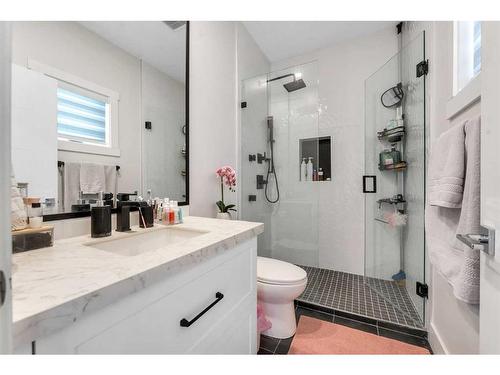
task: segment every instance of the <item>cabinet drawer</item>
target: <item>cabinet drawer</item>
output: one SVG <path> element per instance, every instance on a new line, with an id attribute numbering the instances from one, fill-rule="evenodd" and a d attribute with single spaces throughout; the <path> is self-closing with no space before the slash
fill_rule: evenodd
<path id="1" fill-rule="evenodd" d="M 186 353 L 205 340 L 215 326 L 226 319 L 236 325 L 231 319 L 231 314 L 236 313 L 238 306 L 244 304 L 248 306 L 247 310 L 255 309 L 255 251 L 243 251 L 206 273 L 201 275 L 186 284 L 115 324 L 91 338 L 75 346 L 75 353 L 94 354 L 135 353 L 139 354 L 172 353 Z M 179 322 L 183 319 L 191 320 L 215 301 L 217 291 L 224 296 L 189 327 L 182 327 Z M 248 312 L 245 319 L 240 318 L 234 321 L 243 323 L 248 330 Z M 248 341 L 248 333 L 241 339 Z M 256 312 L 251 310 L 250 316 Z M 250 305 L 247 301 L 254 301 Z"/>

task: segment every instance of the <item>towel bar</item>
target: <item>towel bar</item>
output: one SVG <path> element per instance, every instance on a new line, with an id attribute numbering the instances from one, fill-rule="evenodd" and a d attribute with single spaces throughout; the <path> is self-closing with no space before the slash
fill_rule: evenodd
<path id="1" fill-rule="evenodd" d="M 495 255 L 495 229 L 483 225 L 482 227 L 487 230 L 488 234 L 487 235 L 477 234 L 457 234 L 456 237 L 462 242 L 468 246 L 473 249 L 481 250 L 487 254 L 493 256 Z"/>
<path id="2" fill-rule="evenodd" d="M 65 165 L 65 162 L 63 161 L 58 161 L 57 164 L 59 168 L 62 167 L 66 166 Z M 117 172 L 118 171 L 119 171 L 121 167 L 118 165 L 115 166 Z"/>

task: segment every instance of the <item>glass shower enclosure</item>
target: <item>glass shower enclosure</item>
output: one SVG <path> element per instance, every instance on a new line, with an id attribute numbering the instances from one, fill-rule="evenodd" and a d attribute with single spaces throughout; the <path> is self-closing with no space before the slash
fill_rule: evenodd
<path id="1" fill-rule="evenodd" d="M 259 237 L 258 255 L 307 266 L 318 266 L 318 221 L 319 191 L 316 182 L 320 173 L 319 149 L 326 143 L 319 137 L 318 118 L 318 71 L 316 61 L 244 80 L 241 86 L 241 158 L 239 167 L 241 179 L 240 218 L 244 220 L 263 222 L 266 228 L 265 233 Z M 304 158 L 311 161 L 312 172 L 306 179 L 301 174 L 301 163 Z"/>
<path id="2" fill-rule="evenodd" d="M 364 178 L 365 206 L 365 281 L 368 286 L 402 313 L 411 326 L 423 327 L 424 319 L 424 298 L 420 295 L 425 292 L 425 247 L 424 224 L 425 182 L 425 36 L 423 32 L 404 47 L 384 65 L 365 81 L 365 174 Z"/>

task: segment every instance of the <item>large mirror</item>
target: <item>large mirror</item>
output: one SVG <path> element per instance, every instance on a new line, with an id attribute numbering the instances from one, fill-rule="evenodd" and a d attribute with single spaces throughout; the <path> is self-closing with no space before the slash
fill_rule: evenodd
<path id="1" fill-rule="evenodd" d="M 13 175 L 22 196 L 41 202 L 45 220 L 86 215 L 102 191 L 105 203 L 116 207 L 117 200 L 169 198 L 183 204 L 188 204 L 187 168 L 188 164 L 187 87 L 188 23 L 183 21 L 161 21 L 135 22 L 14 22 L 12 30 L 12 158 Z"/>

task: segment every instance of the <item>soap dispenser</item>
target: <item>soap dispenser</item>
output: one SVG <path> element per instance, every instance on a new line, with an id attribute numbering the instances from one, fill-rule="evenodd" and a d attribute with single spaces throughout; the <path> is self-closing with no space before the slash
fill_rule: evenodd
<path id="1" fill-rule="evenodd" d="M 107 205 L 104 205 L 103 194 L 104 193 L 100 192 L 95 206 L 91 210 L 91 238 L 97 238 L 111 236 L 111 206 Z"/>

